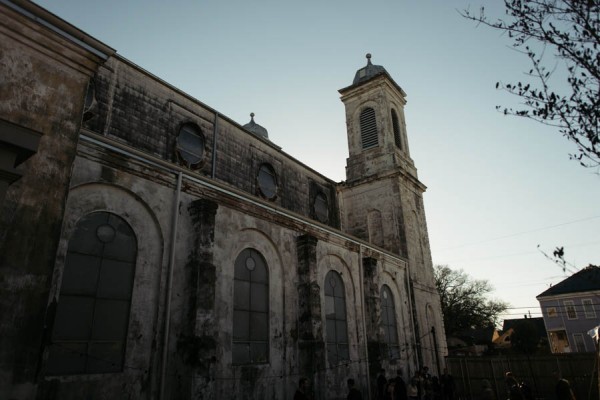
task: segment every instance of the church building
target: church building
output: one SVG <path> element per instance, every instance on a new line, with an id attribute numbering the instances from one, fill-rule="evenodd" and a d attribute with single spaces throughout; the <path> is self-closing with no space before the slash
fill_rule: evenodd
<path id="1" fill-rule="evenodd" d="M 447 352 L 439 296 L 435 287 L 423 199 L 425 189 L 411 157 L 405 119 L 406 94 L 383 67 L 372 63 L 369 53 L 365 65 L 354 73 L 349 65 L 347 86 L 338 91 L 346 111 L 348 151 L 345 182 L 335 182 L 284 152 L 253 113 L 248 123 L 237 122 L 132 63 L 113 49 L 32 2 L 21 0 L 1 0 L 0 5 L 0 157 L 0 399 L 292 399 L 300 378 L 306 378 L 313 399 L 345 399 L 347 379 L 353 378 L 366 399 L 375 398 L 376 378 L 382 368 L 390 378 L 401 368 L 406 379 L 423 366 L 439 377 Z"/>

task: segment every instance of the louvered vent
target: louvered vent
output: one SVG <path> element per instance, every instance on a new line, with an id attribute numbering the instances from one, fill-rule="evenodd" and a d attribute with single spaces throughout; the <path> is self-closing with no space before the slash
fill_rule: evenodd
<path id="1" fill-rule="evenodd" d="M 394 109 L 392 109 L 391 112 L 392 121 L 394 137 L 395 142 L 396 146 L 400 149 L 402 149 L 402 145 L 400 132 L 400 128 L 399 124 L 398 117 Z"/>
<path id="2" fill-rule="evenodd" d="M 374 109 L 370 108 L 366 108 L 361 112 L 360 117 L 361 138 L 362 142 L 362 148 L 365 149 L 373 148 L 378 146 L 378 141 L 376 120 L 375 113 Z"/>

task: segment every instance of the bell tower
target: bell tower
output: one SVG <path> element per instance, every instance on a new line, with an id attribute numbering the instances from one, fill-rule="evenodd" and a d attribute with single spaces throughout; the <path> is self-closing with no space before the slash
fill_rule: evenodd
<path id="1" fill-rule="evenodd" d="M 346 181 L 339 185 L 342 230 L 395 254 L 406 261 L 406 267 L 389 267 L 384 260 L 369 261 L 376 272 L 379 288 L 386 276 L 405 277 L 405 285 L 397 287 L 398 293 L 403 293 L 411 307 L 410 313 L 413 321 L 413 333 L 417 346 L 412 353 L 418 356 L 419 364 L 437 368 L 440 374 L 440 351 L 445 348 L 444 334 L 436 336 L 435 332 L 443 332 L 443 322 L 439 298 L 435 284 L 423 199 L 426 186 L 419 181 L 414 163 L 410 155 L 404 110 L 406 103 L 406 94 L 383 67 L 371 63 L 371 55 L 367 53 L 367 65 L 357 71 L 351 85 L 338 91 L 345 106 L 349 155 L 346 166 Z M 372 338 L 378 335 L 376 325 L 371 333 Z"/>
<path id="2" fill-rule="evenodd" d="M 356 72 L 352 85 L 340 90 L 341 99 L 345 106 L 348 137 L 349 155 L 347 161 L 346 172 L 347 182 L 353 182 L 363 179 L 384 176 L 401 168 L 416 178 L 416 172 L 413 161 L 410 157 L 404 114 L 404 106 L 406 102 L 406 94 L 398 84 L 393 80 L 384 67 L 371 64 L 371 54 L 367 54 L 367 65 Z"/>
<path id="3" fill-rule="evenodd" d="M 367 65 L 356 72 L 352 85 L 339 90 L 345 107 L 349 154 L 346 166 L 346 181 L 341 191 L 346 211 L 344 215 L 344 228 L 350 233 L 396 254 L 411 259 L 419 259 L 419 264 L 423 264 L 423 259 L 430 258 L 428 241 L 425 224 L 422 196 L 426 188 L 419 180 L 413 160 L 410 156 L 404 111 L 407 95 L 382 66 L 372 64 L 371 55 L 367 53 Z"/>

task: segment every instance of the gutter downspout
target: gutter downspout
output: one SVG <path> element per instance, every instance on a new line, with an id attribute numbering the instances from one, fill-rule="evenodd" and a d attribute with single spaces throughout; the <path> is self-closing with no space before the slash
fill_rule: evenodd
<path id="1" fill-rule="evenodd" d="M 367 386 L 368 394 L 367 398 L 370 400 L 371 398 L 371 388 L 369 371 L 370 365 L 369 359 L 368 344 L 366 322 L 365 301 L 365 297 L 363 275 L 363 264 L 362 249 L 362 245 L 359 245 L 359 278 L 360 290 L 362 306 L 362 314 L 363 332 L 365 343 L 365 354 L 367 374 Z"/>
<path id="2" fill-rule="evenodd" d="M 212 165 L 211 178 L 214 179 L 216 175 L 216 169 L 217 137 L 219 114 L 218 112 L 215 112 L 214 116 L 213 133 L 213 137 L 212 158 Z"/>
<path id="3" fill-rule="evenodd" d="M 182 182 L 182 172 L 180 171 L 177 176 L 176 198 L 173 206 L 172 227 L 170 242 L 171 243 L 168 268 L 167 277 L 166 299 L 165 312 L 165 328 L 163 340 L 163 347 L 162 351 L 159 394 L 159 400 L 163 400 L 166 384 L 165 380 L 167 364 L 170 327 L 171 305 L 171 298 L 174 260 L 175 258 L 175 246 L 178 223 L 180 197 Z"/>

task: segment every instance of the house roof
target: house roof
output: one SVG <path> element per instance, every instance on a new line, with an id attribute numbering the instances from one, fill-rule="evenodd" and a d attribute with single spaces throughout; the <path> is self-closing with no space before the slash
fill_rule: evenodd
<path id="1" fill-rule="evenodd" d="M 556 295 L 600 290 L 600 267 L 592 265 L 590 265 L 548 289 L 537 296 L 536 297 L 537 299 Z"/>
<path id="2" fill-rule="evenodd" d="M 454 336 L 472 344 L 488 344 L 492 342 L 495 338 L 497 332 L 494 327 L 489 327 L 487 328 L 481 328 L 464 330 L 458 333 Z"/>
<path id="3" fill-rule="evenodd" d="M 530 318 L 508 319 L 504 320 L 503 325 L 503 332 L 507 332 L 509 329 L 513 329 L 515 332 L 518 328 L 519 324 L 526 322 L 531 323 L 535 327 L 536 331 L 540 337 L 546 337 L 547 334 L 543 317 L 538 317 L 534 318 Z"/>

